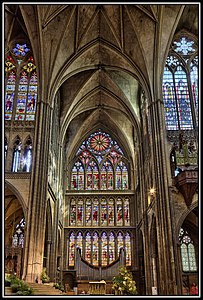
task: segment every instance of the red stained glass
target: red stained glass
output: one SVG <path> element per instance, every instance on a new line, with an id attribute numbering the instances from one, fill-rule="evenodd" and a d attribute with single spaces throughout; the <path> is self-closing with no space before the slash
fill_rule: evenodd
<path id="1" fill-rule="evenodd" d="M 108 137 L 107 137 L 103 134 L 100 134 L 96 135 L 90 139 L 90 145 L 92 149 L 96 151 L 101 152 L 107 149 L 108 147 L 109 149 L 110 142 Z"/>

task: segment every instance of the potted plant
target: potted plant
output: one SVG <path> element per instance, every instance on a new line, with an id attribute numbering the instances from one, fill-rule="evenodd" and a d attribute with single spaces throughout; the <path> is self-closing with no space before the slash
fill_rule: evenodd
<path id="1" fill-rule="evenodd" d="M 42 283 L 49 283 L 50 282 L 50 278 L 47 274 L 46 272 L 46 268 L 43 268 L 41 275 L 41 277 L 40 277 L 42 281 Z"/>

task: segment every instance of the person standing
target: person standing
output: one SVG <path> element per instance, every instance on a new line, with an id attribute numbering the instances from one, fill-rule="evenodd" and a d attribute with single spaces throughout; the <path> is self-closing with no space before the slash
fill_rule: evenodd
<path id="1" fill-rule="evenodd" d="M 198 287 L 195 282 L 193 282 L 190 288 L 190 295 L 198 295 Z"/>

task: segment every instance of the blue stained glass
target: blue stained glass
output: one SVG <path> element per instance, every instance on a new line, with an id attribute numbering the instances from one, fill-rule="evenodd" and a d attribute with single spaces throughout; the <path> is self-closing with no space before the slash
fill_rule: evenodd
<path id="1" fill-rule="evenodd" d="M 6 112 L 12 112 L 13 104 L 14 97 L 14 93 L 11 93 L 11 94 L 7 92 L 6 94 L 5 107 Z"/>
<path id="2" fill-rule="evenodd" d="M 30 112 L 32 113 L 35 112 L 35 106 L 37 95 L 35 94 L 31 95 L 33 94 L 28 94 L 28 97 L 27 110 L 25 111 Z"/>
<path id="3" fill-rule="evenodd" d="M 118 151 L 123 155 L 124 155 L 123 151 L 121 149 L 118 145 L 116 141 L 114 141 L 114 146 L 117 151 Z"/>
<path id="4" fill-rule="evenodd" d="M 173 82 L 173 78 L 172 74 L 167 67 L 165 67 L 164 72 L 164 76 L 162 89 L 164 102 L 164 110 L 165 114 L 166 126 L 168 130 L 174 130 L 178 129 L 178 122 L 176 105 L 175 98 L 174 87 Z"/>
<path id="5" fill-rule="evenodd" d="M 21 44 L 16 44 L 16 46 L 13 50 L 13 51 L 15 54 L 15 55 L 20 57 L 20 56 L 24 57 L 26 54 L 26 53 L 30 51 L 30 50 L 27 46 L 26 44 L 20 45 Z"/>
<path id="6" fill-rule="evenodd" d="M 27 90 L 27 85 L 19 85 L 19 91 L 24 92 L 28 91 Z"/>
<path id="7" fill-rule="evenodd" d="M 184 70 L 183 70 L 181 66 L 177 66 L 177 70 L 175 73 L 175 79 L 176 91 L 178 106 L 179 119 L 180 125 L 180 129 L 192 129 L 193 127 L 191 110 L 189 94 L 187 80 L 186 74 Z"/>
<path id="8" fill-rule="evenodd" d="M 31 65 L 28 64 L 32 64 L 32 68 L 37 68 L 33 64 L 33 59 L 31 56 L 26 68 L 24 63 L 24 59 L 26 55 L 30 50 L 25 44 L 21 45 L 17 43 L 15 48 L 12 49 L 13 53 L 7 57 L 6 66 L 6 72 L 16 67 L 15 65 L 16 59 L 18 64 L 16 73 L 12 71 L 8 74 L 6 89 L 6 97 L 11 96 L 12 98 L 12 107 L 7 98 L 6 101 L 6 109 L 7 111 L 5 115 L 6 120 L 12 120 L 12 109 L 16 107 L 15 116 L 15 120 L 19 120 L 21 121 L 25 120 L 33 121 L 35 118 L 35 108 L 37 96 L 37 75 L 34 71 L 30 76 L 30 82 L 28 81 L 28 77 L 27 72 L 23 71 L 23 68 L 30 72 L 31 70 Z M 13 107 L 14 101 L 14 97 L 11 92 L 15 92 L 16 88 L 17 84 L 18 91 L 17 100 Z M 16 56 L 15 61 L 10 57 L 14 55 Z M 29 90 L 27 89 L 29 85 Z"/>
<path id="9" fill-rule="evenodd" d="M 179 53 L 183 53 L 181 54 L 186 55 L 195 51 L 195 47 L 194 49 L 192 46 L 194 43 L 195 42 L 190 40 L 183 37 L 177 42 L 175 40 L 174 43 L 176 46 L 175 48 L 174 46 L 174 50 Z"/>
<path id="10" fill-rule="evenodd" d="M 193 94 L 194 108 L 195 106 L 196 120 L 198 124 L 198 70 L 197 66 L 192 63 L 191 64 L 190 76 L 192 91 Z"/>

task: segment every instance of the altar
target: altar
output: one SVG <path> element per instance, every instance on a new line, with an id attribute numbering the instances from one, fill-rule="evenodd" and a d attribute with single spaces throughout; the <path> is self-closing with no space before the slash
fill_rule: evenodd
<path id="1" fill-rule="evenodd" d="M 106 293 L 106 282 L 103 280 L 99 281 L 90 281 L 89 284 L 89 289 L 88 293 L 91 295 L 105 295 Z"/>

